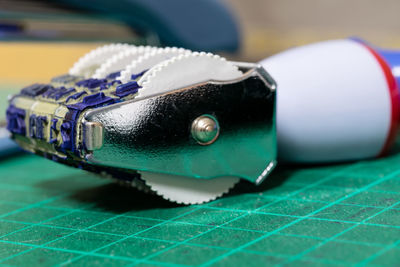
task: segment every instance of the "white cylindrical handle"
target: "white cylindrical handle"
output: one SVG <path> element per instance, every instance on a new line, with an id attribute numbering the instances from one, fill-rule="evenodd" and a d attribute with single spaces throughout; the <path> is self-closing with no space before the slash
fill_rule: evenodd
<path id="1" fill-rule="evenodd" d="M 390 144 L 390 139 L 397 127 L 398 109 L 398 100 L 391 91 L 397 90 L 396 84 L 390 76 L 390 67 L 371 49 L 364 44 L 353 40 L 337 40 L 323 42 L 292 49 L 263 60 L 261 63 L 277 82 L 277 129 L 279 157 L 287 161 L 305 163 L 313 163 L 352 160 L 380 156 Z"/>

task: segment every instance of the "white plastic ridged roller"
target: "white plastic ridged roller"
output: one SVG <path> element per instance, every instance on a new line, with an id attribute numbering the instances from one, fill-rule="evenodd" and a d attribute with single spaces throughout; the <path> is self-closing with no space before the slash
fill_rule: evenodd
<path id="1" fill-rule="evenodd" d="M 138 80 L 138 84 L 142 87 L 139 91 L 138 97 L 145 97 L 156 94 L 160 94 L 173 89 L 178 89 L 187 86 L 211 80 L 218 81 L 226 81 L 235 79 L 242 76 L 242 72 L 230 62 L 219 56 L 209 53 L 185 52 L 166 60 L 162 61 L 151 68 Z M 141 172 L 141 177 L 152 190 L 164 198 L 174 202 L 185 204 L 199 204 L 213 200 L 228 192 L 239 181 L 239 177 L 220 177 L 212 179 L 197 179 L 189 177 L 152 173 L 148 172 Z M 154 63 L 159 61 L 154 61 L 150 60 L 143 60 L 143 63 L 150 62 Z"/>
<path id="2" fill-rule="evenodd" d="M 107 60 L 114 55 L 122 51 L 136 47 L 128 44 L 108 44 L 110 45 L 105 45 L 92 50 L 80 58 L 73 66 L 69 71 L 70 75 L 82 76 L 86 78 L 90 78 L 94 74 L 98 67 Z"/>
<path id="3" fill-rule="evenodd" d="M 263 60 L 262 65 L 277 83 L 277 119 L 278 155 L 280 159 L 291 162 L 308 163 L 333 162 L 375 157 L 384 155 L 392 145 L 395 138 L 398 126 L 400 107 L 398 84 L 395 76 L 400 74 L 400 54 L 376 49 L 362 42 L 350 39 L 323 42 L 292 49 Z M 126 53 L 127 49 L 136 50 L 131 46 L 111 45 L 97 49 L 83 57 L 69 72 L 74 75 L 85 75 L 102 64 L 94 78 L 104 77 L 111 72 L 124 67 L 118 79 L 124 83 L 132 81 L 132 75 L 147 71 L 137 82 L 140 88 L 136 98 L 146 97 L 210 80 L 227 81 L 241 77 L 242 73 L 235 65 L 218 56 L 173 48 L 162 49 L 152 48 L 143 53 Z M 167 199 L 178 203 L 191 204 L 203 203 L 214 199 L 229 191 L 240 179 L 236 177 L 221 177 L 209 180 L 196 179 L 188 177 L 141 172 L 140 188 L 150 189 Z"/>
<path id="4" fill-rule="evenodd" d="M 121 75 L 117 78 L 124 83 L 130 82 L 132 75 L 147 71 L 138 81 L 141 88 L 137 97 L 144 97 L 211 80 L 220 81 L 232 80 L 242 76 L 242 72 L 230 62 L 219 56 L 210 53 L 196 52 L 180 48 L 140 48 L 132 46 L 110 45 L 93 50 L 79 60 L 69 72 L 78 75 L 83 75 L 89 69 L 95 73 L 93 78 L 102 78 L 121 68 Z M 133 180 L 132 186 L 144 191 L 151 190 L 164 198 L 174 202 L 185 204 L 197 204 L 213 200 L 228 192 L 239 181 L 239 177 L 220 177 L 208 180 L 189 177 L 144 172 L 140 172 L 142 180 Z"/>
<path id="5" fill-rule="evenodd" d="M 126 66 L 136 59 L 142 55 L 146 53 L 160 49 L 160 48 L 149 46 L 132 46 L 119 52 L 108 58 L 104 61 L 94 73 L 93 78 L 99 79 L 104 78 L 109 74 L 125 69 Z"/>
<path id="6" fill-rule="evenodd" d="M 359 41 L 349 39 L 328 41 L 291 49 L 261 61 L 264 68 L 270 73 L 277 83 L 277 123 L 278 155 L 281 159 L 292 162 L 307 163 L 332 162 L 376 157 L 385 154 L 392 144 L 396 134 L 399 116 L 399 94 L 395 78 L 392 74 L 390 65 L 391 57 Z"/>
<path id="7" fill-rule="evenodd" d="M 178 55 L 191 53 L 191 51 L 186 49 L 173 47 L 169 47 L 165 48 L 160 48 L 149 51 L 146 53 L 141 55 L 137 58 L 129 63 L 125 67 L 121 72 L 120 76 L 118 78 L 121 82 L 125 83 L 130 81 L 133 75 L 138 74 L 153 67 L 159 63 L 160 63 Z"/>

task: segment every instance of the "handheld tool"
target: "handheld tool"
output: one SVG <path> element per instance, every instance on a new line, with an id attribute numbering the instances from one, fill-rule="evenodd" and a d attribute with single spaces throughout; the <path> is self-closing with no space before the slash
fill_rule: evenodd
<path id="1" fill-rule="evenodd" d="M 359 40 L 349 39 L 324 42 L 292 49 L 264 60 L 259 64 L 227 61 L 219 56 L 175 48 L 138 47 L 120 44 L 101 47 L 82 57 L 71 69 L 69 74 L 54 78 L 50 84 L 38 84 L 22 89 L 21 93 L 11 98 L 7 113 L 8 127 L 15 141 L 24 149 L 62 163 L 87 170 L 131 184 L 143 190 L 152 191 L 171 201 L 187 204 L 203 203 L 214 199 L 229 191 L 241 178 L 260 185 L 276 164 L 277 150 L 282 161 L 306 163 L 343 161 L 381 156 L 389 151 L 396 136 L 399 118 L 399 89 L 398 84 L 400 56 L 397 52 L 377 49 Z M 266 70 L 277 80 L 278 91 L 274 81 Z M 275 130 L 275 108 L 277 121 Z"/>
<path id="2" fill-rule="evenodd" d="M 131 184 L 143 190 L 153 191 L 169 200 L 186 204 L 202 203 L 217 198 L 234 186 L 241 178 L 260 184 L 274 167 L 276 158 L 275 114 L 275 83 L 266 71 L 258 64 L 235 62 L 230 62 L 216 55 L 174 48 L 139 47 L 121 44 L 113 44 L 96 49 L 81 58 L 71 69 L 69 74 L 56 77 L 48 84 L 35 84 L 22 89 L 20 93 L 12 97 L 7 112 L 8 129 L 12 134 L 13 139 L 24 149 L 61 163 L 87 170 Z"/>
<path id="3" fill-rule="evenodd" d="M 286 161 L 301 163 L 311 163 L 334 162 L 378 157 L 387 154 L 394 142 L 397 134 L 400 115 L 399 81 L 400 53 L 396 51 L 385 50 L 377 48 L 359 39 L 345 39 L 321 42 L 291 49 L 265 59 L 261 63 L 277 82 L 277 128 L 279 157 Z"/>

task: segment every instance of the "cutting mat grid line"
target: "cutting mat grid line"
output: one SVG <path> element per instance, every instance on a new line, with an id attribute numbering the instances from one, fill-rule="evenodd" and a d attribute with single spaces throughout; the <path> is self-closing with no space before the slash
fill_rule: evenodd
<path id="1" fill-rule="evenodd" d="M 331 203 L 326 201 L 312 200 L 308 200 L 296 198 L 292 197 L 284 198 L 277 196 L 270 195 L 264 198 L 275 200 L 277 199 L 280 200 L 284 200 L 284 199 L 301 202 L 311 203 L 316 204 L 320 203 L 325 204 Z M 365 208 L 386 208 L 385 206 L 373 205 L 375 206 L 369 205 L 358 204 L 348 203 L 340 203 L 341 206 L 345 206 Z M 67 208 L 50 206 L 43 205 L 40 207 L 47 209 L 59 210 L 76 211 L 82 210 L 80 209 Z M 12 205 L 19 206 L 25 206 L 26 204 L 21 202 L 11 201 L 1 201 L 0 199 L 0 204 Z M 240 211 L 247 212 L 247 210 L 243 210 L 238 208 L 233 209 L 225 208 L 216 208 L 208 206 L 203 206 L 203 208 L 214 209 L 224 210 L 231 211 Z M 274 215 L 274 213 L 265 212 L 257 211 L 251 211 L 254 213 L 266 214 L 270 214 Z M 105 212 L 92 210 L 87 212 L 102 214 L 107 213 Z M 147 218 L 145 217 L 135 216 L 129 215 L 122 215 L 125 217 L 138 218 Z M 374 192 L 385 193 L 385 191 L 369 190 L 369 192 Z M 382 226 L 393 227 L 397 228 L 400 226 L 390 225 L 380 225 Z M 158 219 L 148 218 L 150 220 L 161 221 L 163 220 Z M 392 210 L 400 210 L 400 207 L 396 207 Z M 391 194 L 391 191 L 386 191 L 386 193 Z M 289 216 L 296 216 L 294 215 L 286 215 Z M 321 218 L 314 218 L 317 219 L 323 219 Z M 264 196 L 259 196 L 262 197 Z"/>
<path id="2" fill-rule="evenodd" d="M 39 265 L 44 266 L 85 266 L 92 265 L 115 266 L 211 266 L 258 265 L 265 264 L 281 266 L 317 265 L 326 266 L 354 265 L 361 266 L 395 266 L 400 260 L 400 153 L 383 159 L 346 164 L 305 168 L 284 168 L 275 172 L 260 189 L 243 182 L 233 193 L 211 203 L 187 207 L 171 204 L 157 197 L 119 186 L 81 171 L 65 167 L 32 155 L 12 158 L 0 161 L 0 264 L 7 266 Z"/>
<path id="3" fill-rule="evenodd" d="M 318 200 L 308 199 L 303 199 L 292 197 L 286 197 L 284 198 L 279 196 L 275 196 L 271 194 L 267 196 L 260 195 L 259 197 L 276 200 L 290 200 L 302 202 L 319 203 L 328 204 L 331 202 Z M 350 203 L 341 203 L 340 205 L 346 206 L 350 206 L 366 208 L 385 208 L 385 206 L 370 205 Z M 0 204 L 7 204 L 19 206 L 25 206 L 26 203 L 14 201 L 0 200 Z M 70 211 L 74 209 L 59 207 L 52 206 L 48 206 L 44 205 L 40 206 L 47 209 L 66 210 Z M 367 190 L 370 192 L 389 194 L 400 194 L 400 192 L 387 191 L 379 190 Z M 233 209 L 223 208 L 217 208 L 220 209 L 224 209 L 230 211 L 246 211 L 237 208 Z M 99 213 L 103 214 L 107 211 L 100 211 L 92 210 L 89 212 L 95 213 Z M 295 185 L 297 186 L 301 184 L 295 183 L 287 183 L 287 185 Z M 0 187 L 10 189 L 5 185 L 0 183 Z M 123 215 L 127 217 L 137 217 L 139 216 Z M 395 210 L 400 210 L 400 207 L 391 208 Z M 251 196 L 251 194 L 243 194 L 243 196 Z M 16 190 L 18 189 L 12 188 L 10 190 Z M 206 208 L 214 208 L 209 206 Z M 76 210 L 82 210 L 80 209 L 75 209 Z M 258 213 L 255 211 L 252 212 Z M 328 188 L 331 186 L 327 186 Z M 300 185 L 303 186 L 305 185 Z M 323 186 L 318 186 L 321 187 Z M 153 219 L 156 220 L 158 219 Z"/>
<path id="4" fill-rule="evenodd" d="M 400 201 L 398 201 L 390 206 L 368 217 L 359 223 L 357 223 L 354 225 L 331 237 L 332 238 L 327 239 L 305 251 L 300 254 L 294 256 L 290 258 L 289 258 L 287 262 L 290 262 L 302 257 L 302 256 L 312 252 L 316 250 L 319 247 L 325 244 L 334 240 L 338 237 L 353 229 L 362 223 L 375 217 L 385 212 L 395 206 L 399 205 Z M 374 257 L 379 251 L 378 252 L 370 256 L 370 257 Z M 378 184 L 382 181 L 377 181 Z M 349 197 L 347 196 L 346 195 L 345 199 Z M 398 172 L 395 173 L 398 174 Z"/>
<path id="5" fill-rule="evenodd" d="M 204 264 L 204 266 L 208 266 L 223 259 L 228 256 L 236 252 L 236 251 L 240 251 L 251 245 L 268 237 L 278 232 L 291 226 L 304 220 L 310 216 L 314 215 L 322 211 L 351 197 L 367 190 L 371 187 L 389 179 L 394 176 L 398 175 L 400 172 L 399 170 L 370 184 L 359 189 L 324 206 L 311 212 L 305 216 L 297 219 L 262 236 L 252 241 L 237 248 L 226 253 L 226 254 L 219 257 L 215 258 Z M 290 258 L 282 264 L 287 263 L 301 257 L 301 255 L 305 255 L 310 253 L 314 251 L 321 246 L 333 240 L 338 236 L 342 235 L 350 229 L 352 229 L 357 226 L 357 224 L 350 227 L 337 234 L 330 238 L 325 240 L 302 252 L 302 253 Z M 372 218 L 385 211 L 389 208 L 393 207 L 400 203 L 400 202 L 396 202 L 396 203 L 387 208 L 382 210 L 371 216 L 370 216 L 362 221 L 366 221 Z M 315 184 L 311 184 L 310 187 L 315 186 Z"/>
<path id="6" fill-rule="evenodd" d="M 62 230 L 78 231 L 81 229 L 73 228 L 61 227 L 57 226 L 41 224 L 41 223 L 38 224 L 23 222 L 8 220 L 1 220 L 4 222 L 8 222 L 22 224 L 32 226 L 39 226 L 44 227 L 61 229 Z M 378 247 L 385 248 L 382 244 L 377 243 L 361 242 L 346 240 L 337 240 L 336 243 L 346 243 L 360 245 L 374 246 Z M 81 231 L 89 233 L 108 235 L 115 236 L 123 238 L 124 237 L 130 237 L 127 235 L 119 234 L 115 234 L 106 232 L 86 230 L 81 230 Z M 289 236 L 293 237 L 306 238 L 323 241 L 325 239 L 309 236 L 290 234 L 276 233 L 276 235 Z M 218 249 L 225 249 L 222 247 L 216 246 L 204 245 L 193 243 L 186 241 L 189 245 L 204 247 L 204 246 L 208 247 L 212 247 Z M 227 227 L 221 226 L 222 229 L 230 230 L 249 231 L 247 229 L 231 227 Z M 161 239 L 145 237 L 139 237 L 140 239 L 156 241 L 166 241 Z M 179 242 L 169 240 L 168 242 L 176 244 L 182 244 Z M 195 224 L 191 223 L 191 225 L 202 226 L 208 226 L 203 224 Z M 365 224 L 366 225 L 381 226 L 386 227 L 385 225 Z M 252 232 L 267 233 L 262 231 L 256 231 L 252 230 Z M 260 254 L 270 255 L 267 253 L 257 252 Z M 180 224 L 184 224 L 186 223 L 180 222 L 176 222 Z M 331 220 L 334 222 L 339 222 L 335 220 Z M 318 220 L 320 218 L 314 218 Z"/>
<path id="7" fill-rule="evenodd" d="M 38 224 L 23 222 L 8 220 L 0 220 L 3 222 L 8 222 L 27 225 L 32 226 L 38 226 L 51 228 L 55 228 L 59 229 L 64 230 L 78 231 L 80 229 L 74 228 L 60 227 L 58 226 L 41 224 L 41 223 Z M 338 240 L 335 242 L 342 243 L 346 243 L 364 245 L 370 246 L 383 247 L 382 244 L 377 243 L 361 242 L 346 240 Z M 119 234 L 115 234 L 106 232 L 86 230 L 81 230 L 84 232 L 98 234 L 108 235 L 120 237 L 128 237 L 127 235 Z M 309 236 L 290 234 L 276 233 L 276 235 L 289 236 L 293 237 L 306 238 L 318 240 L 323 240 L 325 239 Z M 212 247 L 218 249 L 225 249 L 222 247 L 217 246 L 203 245 L 194 243 L 186 242 L 189 244 L 194 246 L 198 246 L 203 247 L 201 246 Z M 221 226 L 222 229 L 233 230 L 246 231 L 250 231 L 246 229 L 231 227 L 227 227 Z M 146 237 L 138 237 L 141 239 L 157 241 L 164 241 L 163 239 L 159 239 Z M 386 225 L 366 224 L 365 225 L 379 226 L 382 227 L 387 227 Z M 203 224 L 197 224 L 191 223 L 191 225 L 202 226 L 208 226 Z M 262 231 L 256 231 L 252 230 L 251 232 L 266 233 Z M 173 243 L 181 243 L 169 240 L 168 242 Z M 176 223 L 186 224 L 182 222 L 178 222 Z M 335 220 L 331 220 L 334 222 L 339 222 Z M 263 254 L 262 252 L 258 252 L 259 254 Z M 269 255 L 268 252 L 264 254 Z M 320 218 L 314 218 L 317 220 Z"/>

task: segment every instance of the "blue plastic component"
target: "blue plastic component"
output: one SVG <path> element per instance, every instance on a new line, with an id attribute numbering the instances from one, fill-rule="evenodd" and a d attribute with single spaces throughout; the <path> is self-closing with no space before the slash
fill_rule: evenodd
<path id="1" fill-rule="evenodd" d="M 33 138 L 36 137 L 36 115 L 32 114 L 29 118 L 29 136 Z"/>
<path id="2" fill-rule="evenodd" d="M 116 71 L 118 72 L 114 72 L 107 75 L 106 78 L 106 79 L 110 80 L 108 79 L 114 79 L 120 76 L 120 71 Z"/>
<path id="3" fill-rule="evenodd" d="M 100 90 L 107 90 L 109 88 L 109 84 L 101 84 L 100 86 Z"/>
<path id="4" fill-rule="evenodd" d="M 11 132 L 17 134 L 24 135 L 26 134 L 25 117 L 26 115 L 25 110 L 14 107 L 16 106 L 10 105 L 7 110 L 6 113 L 7 125 L 7 129 Z"/>
<path id="5" fill-rule="evenodd" d="M 106 84 L 101 84 L 100 86 L 100 90 L 105 90 L 110 88 L 110 86 L 112 86 L 116 84 L 122 84 L 122 82 L 118 80 L 112 80 Z"/>
<path id="6" fill-rule="evenodd" d="M 50 86 L 49 87 L 42 95 L 42 97 L 49 98 L 54 98 L 51 96 L 57 92 L 57 91 L 54 87 Z"/>
<path id="7" fill-rule="evenodd" d="M 98 87 L 103 84 L 106 84 L 108 81 L 105 79 L 99 79 L 89 78 L 91 79 L 82 80 L 78 82 L 76 82 L 76 85 L 79 86 L 88 87 L 86 88 L 92 89 Z"/>
<path id="8" fill-rule="evenodd" d="M 113 80 L 111 81 L 106 85 L 111 86 L 112 86 L 116 84 L 121 84 L 123 83 L 119 80 Z"/>
<path id="9" fill-rule="evenodd" d="M 131 76 L 131 80 L 135 80 L 140 77 L 144 75 L 143 74 L 147 72 L 147 69 L 141 72 L 136 74 L 132 74 Z"/>
<path id="10" fill-rule="evenodd" d="M 81 0 L 56 0 L 59 2 L 78 8 L 82 8 L 118 20 L 127 24 L 140 32 L 145 32 L 156 33 L 163 46 L 175 46 L 202 51 L 223 51 L 236 52 L 240 46 L 240 35 L 236 20 L 232 13 L 227 7 L 222 0 L 124 0 L 116 1 L 98 0 L 83 1 Z"/>
<path id="11" fill-rule="evenodd" d="M 61 126 L 61 134 L 63 142 L 61 146 L 61 151 L 69 150 L 75 153 L 79 154 L 79 149 L 75 145 L 74 139 L 75 141 L 76 128 L 77 120 L 82 111 L 87 108 L 93 108 L 113 104 L 119 100 L 107 96 L 102 92 L 98 93 L 86 96 L 85 96 L 81 102 L 66 106 L 69 110 L 65 118 L 66 118 Z"/>
<path id="12" fill-rule="evenodd" d="M 37 116 L 36 121 L 36 138 L 43 140 L 44 138 L 44 128 L 47 123 L 48 123 L 47 118 L 46 116 Z"/>
<path id="13" fill-rule="evenodd" d="M 63 75 L 57 76 L 51 79 L 51 82 L 56 83 L 69 83 L 75 81 L 78 77 L 73 75 L 65 74 Z"/>
<path id="14" fill-rule="evenodd" d="M 66 87 L 55 88 L 51 87 L 45 94 L 43 94 L 44 97 L 51 98 L 57 100 L 58 100 L 63 97 L 74 92 L 76 92 L 75 88 L 64 88 Z"/>
<path id="15" fill-rule="evenodd" d="M 130 82 L 127 82 L 129 83 L 119 85 L 116 89 L 115 95 L 120 97 L 124 97 L 130 94 L 134 94 L 138 92 L 138 90 L 140 87 L 135 80 Z"/>
<path id="16" fill-rule="evenodd" d="M 53 134 L 57 134 L 55 133 L 59 130 L 57 130 L 57 125 L 58 119 L 54 118 L 51 120 L 50 131 L 50 144 L 53 144 L 57 142 L 57 140 L 58 139 L 54 138 Z"/>
<path id="17" fill-rule="evenodd" d="M 114 100 L 110 97 L 108 97 L 102 92 L 100 92 L 98 93 L 84 97 L 82 102 L 74 105 L 72 106 L 79 106 L 80 111 L 81 110 L 87 107 L 91 106 L 106 103 L 111 101 L 109 100 Z"/>
<path id="18" fill-rule="evenodd" d="M 0 24 L 0 35 L 7 34 L 14 34 L 18 33 L 23 32 L 24 28 L 22 22 L 18 23 L 14 22 L 10 22 L 2 21 Z"/>
<path id="19" fill-rule="evenodd" d="M 33 114 L 32 114 L 29 119 L 29 125 L 30 123 L 29 132 L 29 136 L 33 138 L 40 139 L 44 139 L 44 128 L 46 123 L 47 125 L 47 117 L 45 116 L 37 116 Z"/>
<path id="20" fill-rule="evenodd" d="M 68 151 L 79 154 L 82 147 L 76 147 L 77 121 L 84 110 L 88 108 L 95 108 L 109 105 L 121 101 L 121 98 L 137 93 L 140 86 L 134 81 L 121 85 L 121 81 L 112 79 L 86 79 L 75 82 L 78 87 L 85 87 L 85 91 L 76 92 L 81 88 L 67 88 L 63 86 L 55 87 L 51 85 L 35 84 L 23 89 L 20 95 L 28 96 L 33 98 L 37 98 L 38 101 L 47 101 L 66 106 L 69 109 L 64 118 L 53 118 L 34 113 L 29 116 L 28 125 L 25 124 L 25 120 L 26 114 L 25 110 L 17 108 L 11 104 L 7 111 L 8 130 L 12 133 L 22 135 L 26 135 L 29 127 L 28 137 L 43 140 L 49 133 L 49 144 L 56 144 L 54 148 L 64 153 Z M 69 81 L 71 77 L 77 79 L 76 77 L 66 75 L 56 78 L 57 82 Z M 110 89 L 110 86 L 116 86 L 114 93 L 111 90 L 106 93 L 99 91 L 99 88 Z M 58 144 L 57 136 L 61 134 L 61 144 Z M 76 100 L 70 104 L 67 104 L 70 99 Z M 116 97 L 109 97 L 110 93 Z M 138 74 L 138 77 L 144 74 L 143 73 Z M 88 93 L 87 89 L 91 90 Z M 41 99 L 42 96 L 45 100 Z"/>
<path id="21" fill-rule="evenodd" d="M 396 80 L 398 85 L 400 85 L 400 51 L 396 50 L 379 49 L 375 49 L 376 52 L 378 52 L 378 54 L 382 56 L 389 65 L 392 71 L 392 73 Z"/>
<path id="22" fill-rule="evenodd" d="M 68 97 L 67 96 L 66 102 L 67 102 L 71 99 L 75 99 L 75 100 L 79 98 L 83 95 L 87 94 L 88 93 L 84 91 L 80 91 L 82 92 L 79 92 L 75 94 Z"/>
<path id="23" fill-rule="evenodd" d="M 67 121 L 68 122 L 64 122 L 61 126 L 61 134 L 63 142 L 61 146 L 62 149 L 67 149 L 72 148 L 72 143 L 74 142 L 70 142 L 73 140 L 73 135 L 71 122 Z M 76 117 L 77 116 L 73 117 L 76 118 Z"/>
<path id="24" fill-rule="evenodd" d="M 43 94 L 48 91 L 52 87 L 48 85 L 44 84 L 34 84 L 32 85 L 31 85 L 22 89 L 21 91 L 21 95 L 23 95 L 31 97 L 35 97 Z"/>
<path id="25" fill-rule="evenodd" d="M 55 94 L 54 95 L 55 100 L 59 100 L 62 97 L 66 95 L 68 95 L 72 93 L 72 92 L 76 92 L 75 88 L 67 88 L 63 87 Z"/>

